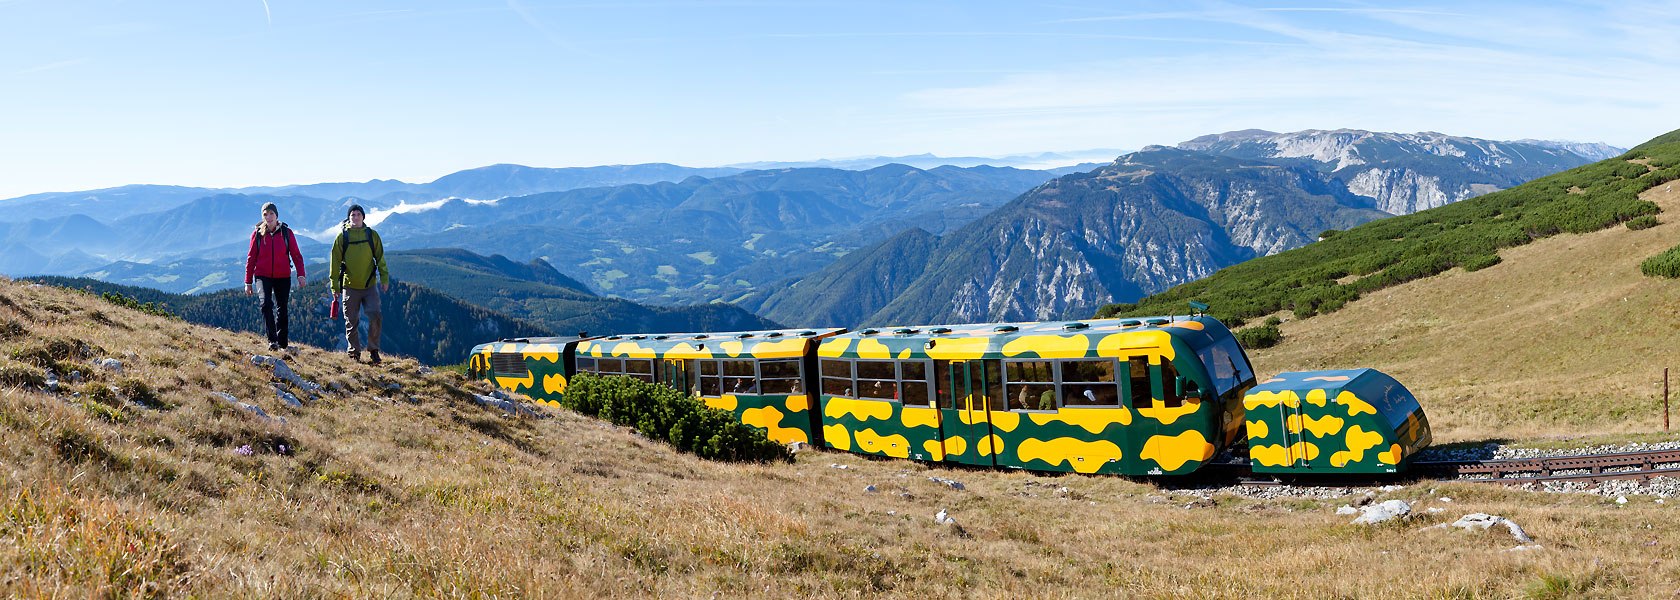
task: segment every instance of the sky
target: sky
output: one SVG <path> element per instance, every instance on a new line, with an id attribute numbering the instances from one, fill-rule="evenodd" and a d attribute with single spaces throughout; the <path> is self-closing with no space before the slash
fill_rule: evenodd
<path id="1" fill-rule="evenodd" d="M 770 1 L 312 0 L 0 0 L 0 198 L 139 183 L 229 187 L 386 179 L 426 182 L 454 171 L 497 163 L 552 167 L 664 162 L 690 166 L 885 155 L 997 156 L 1031 152 L 1170 145 L 1201 135 L 1248 128 L 1288 131 L 1346 128 L 1400 132 L 1432 131 L 1490 139 L 1559 139 L 1631 146 L 1680 126 L 1680 6 L 1678 2 L 1193 2 Z"/>

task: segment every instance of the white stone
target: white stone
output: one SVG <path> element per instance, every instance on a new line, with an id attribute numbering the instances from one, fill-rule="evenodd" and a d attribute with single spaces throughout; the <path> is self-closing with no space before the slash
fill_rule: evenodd
<path id="1" fill-rule="evenodd" d="M 1410 504 L 1403 500 L 1394 499 L 1362 508 L 1363 513 L 1351 522 L 1354 524 L 1373 524 L 1404 517 L 1410 514 L 1411 510 Z"/>

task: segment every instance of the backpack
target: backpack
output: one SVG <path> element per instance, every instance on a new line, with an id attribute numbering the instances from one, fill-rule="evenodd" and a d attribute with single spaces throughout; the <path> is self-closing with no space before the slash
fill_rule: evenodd
<path id="1" fill-rule="evenodd" d="M 345 253 L 347 255 L 349 246 L 355 244 L 369 243 L 373 251 L 374 265 L 370 272 L 369 278 L 364 287 L 370 288 L 378 275 L 378 263 L 383 257 L 382 241 L 377 239 L 372 228 L 364 225 L 367 233 L 363 240 L 349 241 L 347 234 L 349 230 L 348 219 L 342 223 L 341 235 L 345 240 Z M 340 273 L 348 273 L 347 267 L 341 259 L 340 264 Z"/>

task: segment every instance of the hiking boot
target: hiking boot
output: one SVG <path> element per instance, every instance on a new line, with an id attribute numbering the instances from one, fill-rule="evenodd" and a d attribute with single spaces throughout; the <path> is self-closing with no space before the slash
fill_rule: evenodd
<path id="1" fill-rule="evenodd" d="M 378 365 L 382 363 L 379 351 L 375 350 L 369 350 L 369 363 L 373 365 Z"/>
<path id="2" fill-rule="evenodd" d="M 270 342 L 268 345 L 268 349 L 271 351 L 275 351 L 280 349 L 280 345 L 276 342 Z"/>
<path id="3" fill-rule="evenodd" d="M 354 362 L 360 362 L 360 352 L 356 350 L 351 350 L 347 352 L 350 359 Z"/>

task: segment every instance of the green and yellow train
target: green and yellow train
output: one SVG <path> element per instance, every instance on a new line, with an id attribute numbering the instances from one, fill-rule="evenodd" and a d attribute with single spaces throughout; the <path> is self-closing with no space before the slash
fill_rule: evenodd
<path id="1" fill-rule="evenodd" d="M 1258 383 L 1244 351 L 1224 324 L 1206 315 L 1039 323 L 630 335 L 505 340 L 476 346 L 469 362 L 469 373 L 542 402 L 555 403 L 564 394 L 568 378 L 580 372 L 627 376 L 684 390 L 782 443 L 802 442 L 849 452 L 926 461 L 1050 471 L 1148 476 L 1190 474 L 1230 447 L 1246 445 L 1253 470 L 1268 473 L 1394 473 L 1430 441 L 1427 421 L 1415 398 L 1392 378 L 1371 369 L 1288 373 Z"/>

